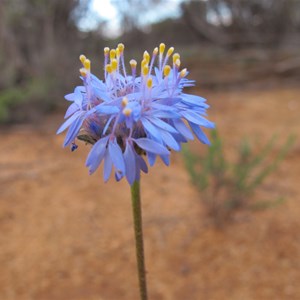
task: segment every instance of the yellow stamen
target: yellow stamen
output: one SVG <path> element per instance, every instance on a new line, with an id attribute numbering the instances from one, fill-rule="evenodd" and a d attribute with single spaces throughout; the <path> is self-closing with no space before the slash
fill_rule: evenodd
<path id="1" fill-rule="evenodd" d="M 164 76 L 166 77 L 170 74 L 171 68 L 169 65 L 166 65 L 164 68 L 163 73 L 164 71 Z"/>
<path id="2" fill-rule="evenodd" d="M 128 101 L 127 97 L 125 97 L 123 98 L 121 103 L 124 108 L 128 103 Z"/>
<path id="3" fill-rule="evenodd" d="M 175 65 L 178 69 L 180 67 L 181 63 L 180 59 L 177 59 L 175 63 Z"/>
<path id="4" fill-rule="evenodd" d="M 111 62 L 111 66 L 113 71 L 117 70 L 118 67 L 118 63 L 117 59 L 112 59 Z"/>
<path id="5" fill-rule="evenodd" d="M 86 77 L 87 75 L 87 70 L 84 68 L 80 68 L 80 70 L 79 70 L 82 77 Z"/>
<path id="6" fill-rule="evenodd" d="M 187 72 L 187 71 L 186 67 L 185 69 L 181 70 L 180 75 L 181 78 L 185 77 Z"/>
<path id="7" fill-rule="evenodd" d="M 174 47 L 170 47 L 167 52 L 167 56 L 170 57 L 174 51 Z"/>
<path id="8" fill-rule="evenodd" d="M 173 63 L 174 65 L 179 58 L 180 60 L 180 55 L 178 53 L 174 53 L 176 54 L 173 54 Z"/>
<path id="9" fill-rule="evenodd" d="M 105 47 L 104 50 L 104 54 L 107 55 L 109 54 L 110 48 L 109 47 Z"/>
<path id="10" fill-rule="evenodd" d="M 131 62 L 129 62 L 132 69 L 135 69 L 137 65 L 137 61 L 133 59 L 131 60 L 129 61 Z"/>
<path id="11" fill-rule="evenodd" d="M 147 86 L 150 90 L 152 87 L 153 82 L 151 76 L 150 78 L 148 78 L 147 82 Z"/>
<path id="12" fill-rule="evenodd" d="M 148 52 L 146 50 L 143 55 L 143 59 L 146 60 L 147 64 L 148 64 L 150 60 L 150 56 Z"/>
<path id="13" fill-rule="evenodd" d="M 90 71 L 91 67 L 91 61 L 89 59 L 85 59 L 83 64 L 86 70 L 89 71 Z"/>
<path id="14" fill-rule="evenodd" d="M 147 67 L 148 63 L 146 59 L 143 59 L 141 63 L 141 69 L 143 69 L 146 65 Z"/>
<path id="15" fill-rule="evenodd" d="M 114 59 L 116 56 L 116 50 L 115 49 L 111 49 L 110 52 L 110 60 Z"/>
<path id="16" fill-rule="evenodd" d="M 161 55 L 164 53 L 165 48 L 165 44 L 163 43 L 162 42 L 159 46 L 159 51 Z"/>
<path id="17" fill-rule="evenodd" d="M 132 109 L 128 108 L 124 108 L 123 110 L 123 114 L 128 117 L 128 115 L 129 117 L 132 111 Z"/>
<path id="18" fill-rule="evenodd" d="M 142 69 L 142 74 L 145 76 L 147 76 L 149 71 L 149 68 L 146 64 Z"/>
<path id="19" fill-rule="evenodd" d="M 156 56 L 158 52 L 158 48 L 156 48 L 158 47 L 154 48 L 153 52 L 153 56 Z"/>
<path id="20" fill-rule="evenodd" d="M 116 57 L 119 58 L 120 56 L 120 52 L 119 48 L 116 48 Z"/>
<path id="21" fill-rule="evenodd" d="M 121 54 L 122 53 L 123 53 L 125 47 L 123 43 L 119 43 L 118 46 L 117 46 Z"/>
<path id="22" fill-rule="evenodd" d="M 84 64 L 85 59 L 86 61 L 86 56 L 82 54 L 79 56 L 79 58 L 82 64 Z"/>
<path id="23" fill-rule="evenodd" d="M 107 64 L 105 68 L 107 72 L 107 73 L 111 74 L 113 71 L 112 66 L 109 64 Z"/>

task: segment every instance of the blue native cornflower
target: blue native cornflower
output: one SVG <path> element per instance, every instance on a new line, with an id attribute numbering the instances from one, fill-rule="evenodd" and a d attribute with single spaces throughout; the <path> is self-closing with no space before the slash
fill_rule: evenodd
<path id="1" fill-rule="evenodd" d="M 86 161 L 90 175 L 95 171 L 104 160 L 104 181 L 108 180 L 113 169 L 117 181 L 126 177 L 130 185 L 139 180 L 141 171 L 148 173 L 148 168 L 142 155 L 146 155 L 150 166 L 153 166 L 158 155 L 165 164 L 169 165 L 170 154 L 171 150 L 177 151 L 181 150 L 181 144 L 193 139 L 193 132 L 203 144 L 210 144 L 208 139 L 200 127 L 213 128 L 215 124 L 205 119 L 207 106 L 205 98 L 185 93 L 183 89 L 194 85 L 194 81 L 186 78 L 188 74 L 187 69 L 180 69 L 180 57 L 178 53 L 173 54 L 174 48 L 170 48 L 165 52 L 165 44 L 161 43 L 153 52 L 152 58 L 146 50 L 142 56 L 140 75 L 137 71 L 137 64 L 136 60 L 130 60 L 131 73 L 126 70 L 124 58 L 124 45 L 120 44 L 114 49 L 104 48 L 104 81 L 100 80 L 91 73 L 91 62 L 83 55 L 79 56 L 83 66 L 80 70 L 83 85 L 76 87 L 73 93 L 66 95 L 65 99 L 71 102 L 65 116 L 66 120 L 57 131 L 58 134 L 69 128 L 64 141 L 64 146 L 70 146 L 72 151 L 77 150 L 76 138 L 92 145 L 91 149 Z M 172 64 L 167 64 L 171 60 Z"/>

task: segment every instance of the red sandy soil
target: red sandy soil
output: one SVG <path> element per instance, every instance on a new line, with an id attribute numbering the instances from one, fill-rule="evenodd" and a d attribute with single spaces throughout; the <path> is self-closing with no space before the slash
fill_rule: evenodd
<path id="1" fill-rule="evenodd" d="M 129 187 L 126 181 L 103 183 L 101 170 L 90 177 L 84 165 L 89 148 L 83 145 L 74 153 L 61 148 L 63 137 L 54 134 L 62 120 L 63 113 L 46 118 L 42 123 L 31 125 L 19 125 L 1 130 L 0 163 L 0 300 L 138 300 L 138 292 Z M 243 211 L 222 229 L 216 229 L 206 214 L 200 196 L 191 184 L 180 154 L 173 154 L 171 166 L 167 167 L 159 162 L 142 180 L 142 191 L 145 245 L 149 295 L 149 300 L 265 300 L 300 299 L 300 143 L 298 138 L 287 158 L 258 191 L 255 200 L 275 199 L 279 195 L 286 199 L 281 205 L 261 211 Z M 252 141 L 258 139 L 265 142 L 275 133 L 279 135 L 278 147 L 285 141 L 285 137 L 291 133 L 300 134 L 300 88 L 279 88 L 271 90 L 251 91 L 203 92 L 212 106 L 208 116 L 217 123 L 221 135 L 225 140 L 226 153 L 234 153 L 241 138 L 246 136 Z M 194 149 L 205 147 L 197 142 L 193 142 Z"/>

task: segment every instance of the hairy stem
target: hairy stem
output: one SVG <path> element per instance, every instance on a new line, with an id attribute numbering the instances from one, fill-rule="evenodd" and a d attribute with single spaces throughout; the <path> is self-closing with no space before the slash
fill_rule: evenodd
<path id="1" fill-rule="evenodd" d="M 140 181 L 135 181 L 131 187 L 132 207 L 133 211 L 134 225 L 135 239 L 136 247 L 136 251 L 137 265 L 139 282 L 140 292 L 140 300 L 148 300 L 147 294 L 146 277 L 144 257 L 143 233 L 142 226 L 142 215 L 141 211 L 140 190 Z"/>

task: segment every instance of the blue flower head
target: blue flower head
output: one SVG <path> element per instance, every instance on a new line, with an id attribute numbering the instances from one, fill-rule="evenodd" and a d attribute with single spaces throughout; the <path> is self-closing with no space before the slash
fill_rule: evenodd
<path id="1" fill-rule="evenodd" d="M 146 155 L 150 166 L 154 165 L 158 155 L 166 165 L 169 165 L 170 150 L 180 151 L 182 143 L 193 139 L 193 133 L 203 144 L 210 144 L 201 127 L 213 128 L 215 124 L 205 119 L 207 106 L 205 98 L 194 95 L 184 93 L 183 88 L 195 85 L 194 81 L 187 79 L 188 69 L 181 69 L 180 55 L 171 47 L 165 52 L 165 44 L 161 43 L 159 48 L 154 48 L 152 58 L 146 50 L 141 61 L 140 73 L 137 72 L 137 64 L 136 60 L 130 60 L 130 72 L 125 68 L 124 53 L 124 44 L 119 44 L 116 49 L 104 48 L 104 81 L 100 80 L 91 73 L 91 62 L 83 55 L 79 56 L 83 66 L 80 70 L 83 85 L 75 88 L 73 93 L 66 95 L 65 99 L 71 102 L 65 116 L 66 120 L 57 131 L 58 134 L 68 129 L 64 142 L 64 146 L 70 146 L 72 151 L 77 149 L 76 138 L 93 145 L 85 163 L 91 175 L 104 161 L 104 181 L 108 180 L 113 169 L 117 181 L 125 177 L 131 185 L 140 178 L 140 172 L 149 172 L 143 156 Z"/>

